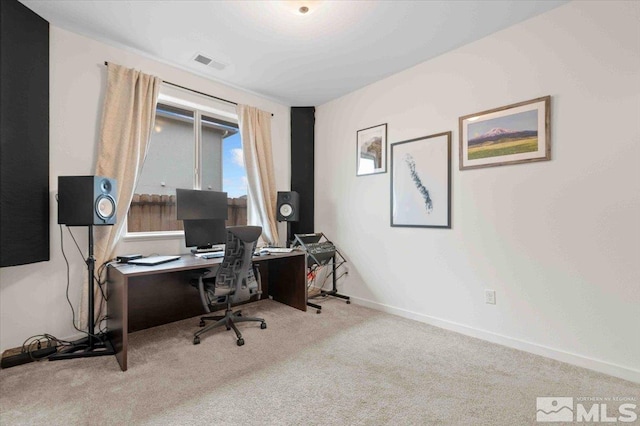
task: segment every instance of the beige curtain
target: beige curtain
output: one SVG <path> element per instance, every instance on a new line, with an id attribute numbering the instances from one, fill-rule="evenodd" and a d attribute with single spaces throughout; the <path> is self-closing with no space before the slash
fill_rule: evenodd
<path id="1" fill-rule="evenodd" d="M 102 124 L 95 171 L 96 175 L 117 179 L 117 224 L 113 226 L 98 226 L 94 228 L 96 269 L 105 262 L 115 257 L 115 248 L 124 230 L 127 214 L 141 169 L 148 149 L 148 143 L 154 123 L 156 106 L 161 80 L 156 77 L 144 74 L 136 70 L 109 63 L 107 87 L 103 110 Z M 85 329 L 87 325 L 88 285 L 85 285 L 80 310 L 80 328 Z M 106 312 L 106 301 L 102 298 L 98 286 L 95 286 L 95 313 L 104 316 Z"/>
<path id="2" fill-rule="evenodd" d="M 277 245 L 279 241 L 276 218 L 276 211 L 277 195 L 275 187 L 275 180 L 272 155 L 271 130 L 271 114 L 246 105 L 238 105 L 237 109 L 243 149 L 244 163 L 246 169 L 249 189 L 248 224 L 263 226 L 263 237 L 267 243 Z"/>

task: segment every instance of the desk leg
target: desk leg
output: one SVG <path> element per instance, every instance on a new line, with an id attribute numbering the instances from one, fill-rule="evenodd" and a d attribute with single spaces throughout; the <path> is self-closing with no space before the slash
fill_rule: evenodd
<path id="1" fill-rule="evenodd" d="M 128 321 L 128 299 L 127 295 L 128 289 L 128 280 L 114 268 L 108 266 L 107 275 L 107 292 L 108 296 L 107 303 L 107 335 L 112 344 L 115 351 L 115 355 L 122 371 L 127 371 Z"/>
<path id="2" fill-rule="evenodd" d="M 267 269 L 268 267 L 268 291 L 270 296 L 277 301 L 299 309 L 303 311 L 307 310 L 306 260 L 304 256 L 287 256 L 289 257 L 271 258 L 264 262 Z"/>

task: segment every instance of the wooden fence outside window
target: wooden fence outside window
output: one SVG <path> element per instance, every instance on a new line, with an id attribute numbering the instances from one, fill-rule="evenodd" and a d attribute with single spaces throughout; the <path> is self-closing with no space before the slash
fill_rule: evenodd
<path id="1" fill-rule="evenodd" d="M 142 194 L 134 194 L 128 214 L 128 232 L 150 232 L 183 230 L 183 225 L 182 221 L 176 219 L 176 195 Z M 239 198 L 228 198 L 228 218 L 226 222 L 226 226 L 247 225 L 247 200 L 245 196 Z"/>

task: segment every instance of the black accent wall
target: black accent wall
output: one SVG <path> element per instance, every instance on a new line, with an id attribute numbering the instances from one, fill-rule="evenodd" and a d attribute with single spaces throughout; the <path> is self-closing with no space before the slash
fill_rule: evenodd
<path id="1" fill-rule="evenodd" d="M 315 107 L 291 107 L 291 190 L 299 193 L 299 222 L 291 222 L 291 234 L 311 233 L 315 232 L 314 223 L 314 141 Z"/>
<path id="2" fill-rule="evenodd" d="M 49 240 L 49 23 L 16 0 L 0 0 L 0 263 L 1 267 L 45 261 L 50 259 Z"/>

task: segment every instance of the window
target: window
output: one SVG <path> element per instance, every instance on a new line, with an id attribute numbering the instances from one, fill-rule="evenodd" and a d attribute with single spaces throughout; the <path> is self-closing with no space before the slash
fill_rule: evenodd
<path id="1" fill-rule="evenodd" d="M 165 235 L 182 233 L 182 221 L 176 220 L 176 188 L 186 188 L 228 192 L 229 215 L 226 226 L 247 224 L 247 181 L 243 161 L 241 141 L 235 112 L 220 110 L 167 96 L 161 96 L 157 105 L 155 126 L 150 139 L 147 156 L 140 175 L 127 218 L 128 233 L 148 235 L 156 234 Z"/>

